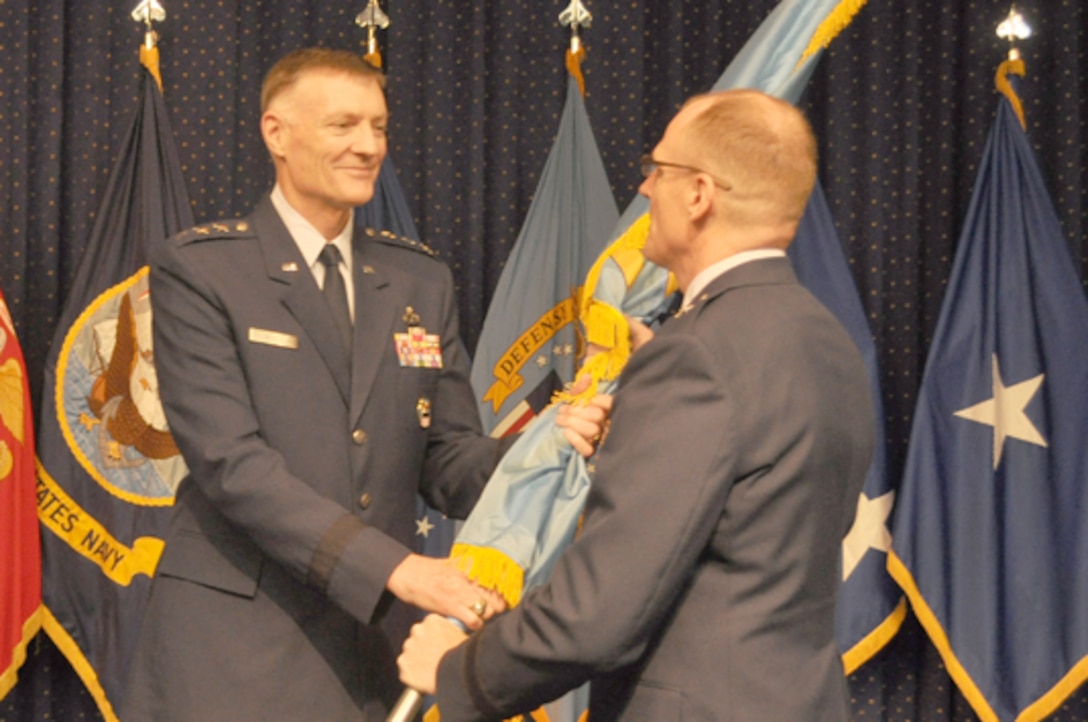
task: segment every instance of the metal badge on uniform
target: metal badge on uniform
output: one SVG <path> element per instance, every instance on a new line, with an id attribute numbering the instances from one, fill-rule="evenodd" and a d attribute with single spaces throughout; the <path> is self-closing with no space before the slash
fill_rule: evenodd
<path id="1" fill-rule="evenodd" d="M 422 397 L 418 400 L 416 408 L 417 414 L 421 428 L 428 429 L 431 424 L 431 402 L 427 397 Z"/>
<path id="2" fill-rule="evenodd" d="M 258 343 L 282 348 L 293 349 L 297 349 L 299 345 L 297 336 L 290 334 L 254 327 L 250 327 L 248 331 L 248 340 L 253 343 Z"/>
<path id="3" fill-rule="evenodd" d="M 429 334 L 424 327 L 420 326 L 420 317 L 410 305 L 402 318 L 408 327 L 406 333 L 394 333 L 394 342 L 400 365 L 404 367 L 427 368 L 443 368 L 441 338 L 436 334 Z"/>
<path id="4" fill-rule="evenodd" d="M 284 272 L 298 272 L 298 264 L 294 262 L 287 262 L 282 264 L 281 269 Z"/>

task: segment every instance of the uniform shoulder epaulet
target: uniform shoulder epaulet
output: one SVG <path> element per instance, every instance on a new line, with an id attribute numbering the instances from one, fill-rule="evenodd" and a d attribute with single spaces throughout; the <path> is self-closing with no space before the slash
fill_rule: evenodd
<path id="1" fill-rule="evenodd" d="M 245 220 L 225 220 L 197 225 L 176 235 L 175 242 L 180 245 L 186 245 L 191 243 L 214 239 L 219 240 L 233 238 L 251 237 L 253 233 L 251 224 Z"/>
<path id="2" fill-rule="evenodd" d="M 438 257 L 438 252 L 429 246 L 417 240 L 395 234 L 387 230 L 377 230 L 370 227 L 365 227 L 363 232 L 367 238 L 389 245 L 406 248 L 432 257 Z"/>

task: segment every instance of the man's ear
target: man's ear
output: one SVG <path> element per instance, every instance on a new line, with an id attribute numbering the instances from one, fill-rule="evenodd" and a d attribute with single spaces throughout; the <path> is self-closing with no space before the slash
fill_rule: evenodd
<path id="1" fill-rule="evenodd" d="M 689 217 L 692 222 L 697 222 L 703 219 L 711 212 L 715 195 L 717 188 L 713 182 L 703 174 L 695 176 L 695 181 L 687 197 Z"/>
<path id="2" fill-rule="evenodd" d="M 285 154 L 283 150 L 287 125 L 282 117 L 270 110 L 264 113 L 261 118 L 261 133 L 267 147 L 272 156 L 282 158 Z"/>

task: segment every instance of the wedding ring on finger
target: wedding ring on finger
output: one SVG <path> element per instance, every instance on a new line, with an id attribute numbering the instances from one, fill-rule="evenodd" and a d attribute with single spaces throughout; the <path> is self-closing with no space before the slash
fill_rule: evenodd
<path id="1" fill-rule="evenodd" d="M 472 612 L 482 620 L 487 610 L 487 600 L 481 598 L 468 607 Z"/>

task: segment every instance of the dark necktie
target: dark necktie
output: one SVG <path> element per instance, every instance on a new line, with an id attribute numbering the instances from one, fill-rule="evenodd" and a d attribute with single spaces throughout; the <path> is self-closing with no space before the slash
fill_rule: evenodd
<path id="1" fill-rule="evenodd" d="M 332 243 L 326 243 L 318 258 L 326 268 L 323 290 L 326 301 L 329 307 L 336 325 L 348 350 L 352 349 L 352 324 L 348 306 L 347 294 L 339 266 L 341 255 L 338 248 Z"/>

